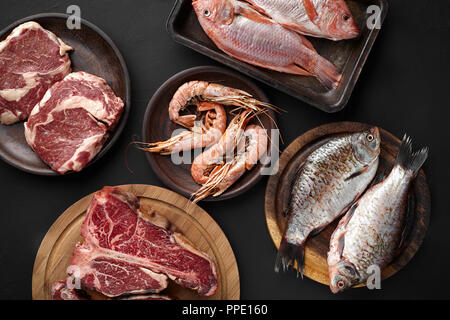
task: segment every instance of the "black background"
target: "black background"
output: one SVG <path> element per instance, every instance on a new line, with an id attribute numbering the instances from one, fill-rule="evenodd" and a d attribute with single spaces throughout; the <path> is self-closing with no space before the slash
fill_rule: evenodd
<path id="1" fill-rule="evenodd" d="M 448 202 L 449 192 L 449 112 L 450 0 L 391 0 L 387 18 L 365 66 L 347 107 L 339 114 L 326 114 L 297 100 L 259 83 L 274 104 L 287 109 L 288 113 L 279 117 L 278 122 L 287 144 L 306 131 L 321 124 L 344 120 L 365 122 L 380 126 L 400 137 L 406 132 L 412 136 L 416 145 L 428 145 L 432 151 L 425 167 L 432 194 L 432 214 L 430 228 L 422 247 L 410 263 L 392 278 L 382 283 L 382 290 L 355 289 L 335 296 L 324 286 L 307 279 L 297 281 L 293 275 L 277 275 L 272 271 L 276 252 L 266 227 L 264 213 L 264 195 L 266 178 L 245 195 L 225 202 L 201 204 L 221 226 L 233 247 L 239 267 L 241 280 L 241 298 L 246 299 L 338 299 L 449 298 L 450 272 L 449 227 L 450 219 Z M 39 177 L 22 172 L 0 161 L 0 299 L 30 299 L 33 263 L 41 241 L 52 224 L 63 211 L 76 201 L 106 185 L 114 185 L 138 183 L 162 186 L 150 168 L 143 153 L 130 149 L 128 156 L 133 175 L 127 170 L 124 160 L 126 146 L 133 138 L 141 136 L 141 123 L 148 101 L 159 86 L 172 75 L 187 68 L 200 65 L 219 65 L 212 60 L 173 42 L 166 31 L 165 23 L 173 4 L 172 0 L 96 1 L 72 1 L 1 0 L 0 5 L 0 29 L 21 18 L 43 12 L 65 12 L 69 4 L 79 4 L 83 17 L 103 29 L 113 40 L 122 52 L 129 67 L 132 85 L 132 111 L 126 128 L 119 141 L 103 159 L 81 173 L 60 177 Z"/>

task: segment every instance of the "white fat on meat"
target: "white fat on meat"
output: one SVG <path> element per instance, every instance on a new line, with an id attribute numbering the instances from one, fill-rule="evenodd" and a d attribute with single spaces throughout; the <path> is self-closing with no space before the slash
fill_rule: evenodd
<path id="1" fill-rule="evenodd" d="M 61 81 L 52 86 L 45 94 L 42 99 L 33 109 L 28 120 L 25 124 L 25 133 L 26 141 L 40 157 L 44 161 L 54 170 L 62 174 L 71 171 L 81 171 L 100 151 L 108 135 L 117 123 L 122 113 L 124 105 L 123 101 L 116 96 L 104 79 L 84 72 L 77 72 L 70 74 Z"/>
<path id="2" fill-rule="evenodd" d="M 31 21 L 22 24 L 15 28 L 7 38 L 0 42 L 0 123 L 10 125 L 19 121 L 27 118 L 30 111 L 41 99 L 46 90 L 53 84 L 63 79 L 71 70 L 71 63 L 69 58 L 67 52 L 73 49 L 51 32 L 43 28 L 36 22 Z M 46 39 L 50 47 L 54 44 L 58 48 L 59 54 L 52 55 L 45 51 L 48 46 L 43 46 L 35 48 L 33 41 L 41 41 Z M 36 31 L 40 39 L 31 40 L 25 36 L 29 30 Z M 22 45 L 22 49 L 20 53 L 16 52 L 18 44 Z M 15 47 L 12 52 L 10 47 Z M 43 63 L 35 63 L 40 60 Z"/>

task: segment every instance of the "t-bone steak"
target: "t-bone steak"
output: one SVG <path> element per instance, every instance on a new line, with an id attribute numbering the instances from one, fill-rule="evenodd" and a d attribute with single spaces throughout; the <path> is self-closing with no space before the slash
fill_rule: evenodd
<path id="1" fill-rule="evenodd" d="M 52 169 L 62 174 L 71 171 L 81 171 L 97 154 L 101 149 L 107 137 L 108 131 L 112 130 L 120 118 L 124 105 L 123 101 L 116 96 L 104 79 L 84 72 L 76 72 L 70 74 L 63 80 L 53 85 L 46 93 L 43 98 L 33 109 L 28 120 L 25 124 L 25 136 L 28 143 L 43 161 L 47 163 Z"/>
<path id="2" fill-rule="evenodd" d="M 50 295 L 52 300 L 89 300 L 93 299 L 85 290 L 75 288 L 71 278 L 68 279 L 55 282 L 51 287 L 50 291 Z M 133 295 L 125 296 L 117 298 L 111 298 L 117 300 L 172 300 L 172 298 L 166 295 L 150 294 L 146 295 Z"/>
<path id="3" fill-rule="evenodd" d="M 82 290 L 78 290 L 74 288 L 70 289 L 67 285 L 67 280 L 62 280 L 54 283 L 51 287 L 50 293 L 52 301 L 53 300 L 90 300 L 90 296 Z"/>
<path id="4" fill-rule="evenodd" d="M 43 97 L 47 89 L 70 73 L 71 63 L 67 51 L 73 50 L 53 33 L 43 28 L 37 22 L 27 22 L 15 28 L 9 36 L 0 43 L 0 123 L 9 125 L 27 118 L 33 108 Z"/>
<path id="5" fill-rule="evenodd" d="M 132 194 L 113 187 L 105 187 L 100 191 L 96 193 L 88 209 L 86 217 L 81 229 L 84 242 L 76 247 L 69 268 L 69 275 L 79 280 L 83 287 L 96 290 L 111 297 L 132 293 L 147 292 L 159 292 L 167 286 L 167 277 L 184 287 L 195 290 L 201 295 L 209 296 L 215 294 L 217 287 L 217 276 L 215 264 L 209 256 L 193 247 L 181 234 L 172 232 L 147 220 L 140 210 L 139 198 Z"/>

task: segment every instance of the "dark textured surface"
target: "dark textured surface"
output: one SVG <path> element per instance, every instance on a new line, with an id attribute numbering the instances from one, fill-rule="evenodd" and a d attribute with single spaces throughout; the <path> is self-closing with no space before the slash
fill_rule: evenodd
<path id="1" fill-rule="evenodd" d="M 241 298 L 246 299 L 334 299 L 449 298 L 448 287 L 450 283 L 448 268 L 450 261 L 448 230 L 450 223 L 450 210 L 447 202 L 449 187 L 448 107 L 449 63 L 450 3 L 446 1 L 424 0 L 391 0 L 389 13 L 347 107 L 338 114 L 327 114 L 266 86 L 260 85 L 272 102 L 288 110 L 288 114 L 279 117 L 278 121 L 287 145 L 306 130 L 328 122 L 349 120 L 375 124 L 401 137 L 405 131 L 412 136 L 416 145 L 428 145 L 432 152 L 424 167 L 432 195 L 432 209 L 430 226 L 424 243 L 410 263 L 395 276 L 382 283 L 382 290 L 355 289 L 334 297 L 327 287 L 309 280 L 296 280 L 294 275 L 279 276 L 272 272 L 276 251 L 268 233 L 264 216 L 264 194 L 266 178 L 247 194 L 226 202 L 202 204 L 223 229 L 233 247 L 240 270 L 241 284 Z M 40 243 L 49 227 L 66 208 L 84 196 L 106 185 L 138 183 L 161 185 L 152 171 L 144 155 L 136 150 L 128 149 L 128 163 L 134 174 L 128 171 L 125 164 L 125 153 L 128 143 L 141 135 L 142 121 L 148 101 L 159 86 L 172 75 L 186 68 L 206 64 L 219 65 L 213 61 L 171 41 L 164 24 L 173 4 L 170 0 L 96 1 L 27 0 L 23 1 L 2 0 L 0 4 L 0 23 L 3 27 L 22 17 L 42 12 L 65 12 L 68 4 L 79 3 L 83 17 L 99 26 L 112 38 L 125 57 L 131 75 L 132 91 L 132 111 L 126 128 L 120 139 L 105 157 L 81 173 L 62 177 L 39 177 L 22 172 L 0 161 L 1 196 L 0 225 L 2 229 L 0 237 L 0 299 L 31 299 L 31 278 L 34 259 Z"/>

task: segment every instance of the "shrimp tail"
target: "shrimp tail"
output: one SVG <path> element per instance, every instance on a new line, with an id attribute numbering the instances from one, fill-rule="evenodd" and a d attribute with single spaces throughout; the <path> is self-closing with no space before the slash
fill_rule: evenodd
<path id="1" fill-rule="evenodd" d="M 197 117 L 196 115 L 187 115 L 183 116 L 179 116 L 177 119 L 173 119 L 174 122 L 186 128 L 193 128 L 195 124 L 195 119 L 196 121 Z"/>
<path id="2" fill-rule="evenodd" d="M 151 143 L 135 142 L 138 149 L 149 152 L 154 153 L 159 153 L 162 155 L 169 155 L 176 151 L 183 151 L 183 147 L 181 146 L 180 142 L 192 133 L 188 131 L 186 131 L 172 138 L 165 141 Z"/>

